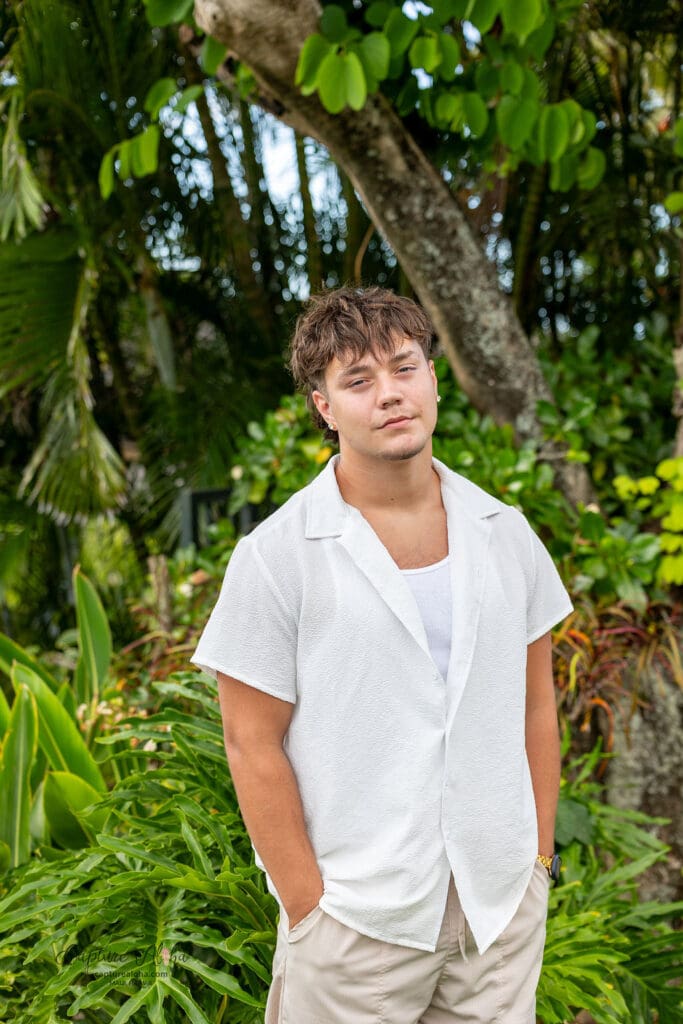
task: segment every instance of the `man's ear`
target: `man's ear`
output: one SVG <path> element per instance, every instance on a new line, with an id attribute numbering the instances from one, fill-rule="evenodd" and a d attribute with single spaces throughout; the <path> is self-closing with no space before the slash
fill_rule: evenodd
<path id="1" fill-rule="evenodd" d="M 324 393 L 316 389 L 311 393 L 311 397 L 319 413 L 324 420 L 328 422 L 331 417 L 330 404 Z"/>

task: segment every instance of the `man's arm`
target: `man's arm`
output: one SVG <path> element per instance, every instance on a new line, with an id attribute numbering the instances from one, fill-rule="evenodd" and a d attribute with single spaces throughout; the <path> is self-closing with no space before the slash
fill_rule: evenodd
<path id="1" fill-rule="evenodd" d="M 548 633 L 527 647 L 526 748 L 537 811 L 539 854 L 550 855 L 554 852 L 554 831 L 560 781 L 560 744 L 552 669 L 552 652 L 551 637 Z"/>
<path id="2" fill-rule="evenodd" d="M 316 906 L 323 892 L 323 882 L 305 825 L 299 789 L 291 765 L 283 750 L 283 743 L 293 712 L 292 704 L 264 693 L 222 673 L 218 673 L 219 698 L 223 722 L 226 753 L 246 828 L 283 903 L 291 928 Z"/>

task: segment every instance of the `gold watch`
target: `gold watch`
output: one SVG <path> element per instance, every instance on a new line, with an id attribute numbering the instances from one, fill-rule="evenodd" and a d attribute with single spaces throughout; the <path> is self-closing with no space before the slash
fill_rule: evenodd
<path id="1" fill-rule="evenodd" d="M 561 865 L 561 857 L 556 853 L 550 856 L 546 855 L 538 854 L 536 859 L 545 867 L 551 879 L 556 883 L 559 881 Z"/>

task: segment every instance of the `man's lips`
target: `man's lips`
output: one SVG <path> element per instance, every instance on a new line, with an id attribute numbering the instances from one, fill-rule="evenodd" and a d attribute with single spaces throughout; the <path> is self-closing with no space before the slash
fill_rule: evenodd
<path id="1" fill-rule="evenodd" d="M 410 422 L 413 417 L 405 416 L 401 416 L 399 417 L 395 417 L 386 421 L 381 425 L 380 430 L 393 425 L 397 425 Z"/>

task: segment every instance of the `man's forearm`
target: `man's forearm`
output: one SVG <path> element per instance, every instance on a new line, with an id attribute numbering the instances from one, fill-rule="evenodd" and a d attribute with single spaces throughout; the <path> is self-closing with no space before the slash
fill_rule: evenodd
<path id="1" fill-rule="evenodd" d="M 323 891 L 323 882 L 306 828 L 298 785 L 289 761 L 281 747 L 275 745 L 246 750 L 235 746 L 227 746 L 228 759 L 242 814 L 248 833 L 283 903 L 291 925 L 306 915 L 317 903 Z"/>
<path id="2" fill-rule="evenodd" d="M 558 727 L 553 707 L 553 715 L 542 709 L 528 713 L 527 720 L 526 748 L 536 806 L 538 826 L 538 852 L 547 855 L 554 851 L 554 833 L 560 781 L 560 748 Z"/>

